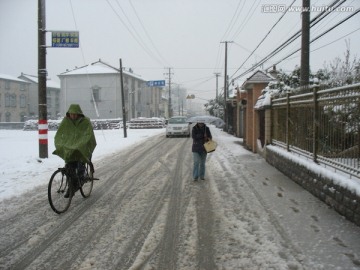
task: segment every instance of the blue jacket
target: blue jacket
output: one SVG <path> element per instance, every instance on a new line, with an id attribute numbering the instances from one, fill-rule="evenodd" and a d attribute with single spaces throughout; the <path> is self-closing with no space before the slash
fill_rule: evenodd
<path id="1" fill-rule="evenodd" d="M 192 148 L 192 152 L 196 152 L 201 153 L 206 152 L 206 151 L 203 145 L 204 145 L 204 143 L 210 139 L 212 139 L 212 136 L 209 127 L 207 127 L 204 123 L 203 127 L 200 127 L 197 123 L 192 129 L 192 135 L 193 141 Z"/>

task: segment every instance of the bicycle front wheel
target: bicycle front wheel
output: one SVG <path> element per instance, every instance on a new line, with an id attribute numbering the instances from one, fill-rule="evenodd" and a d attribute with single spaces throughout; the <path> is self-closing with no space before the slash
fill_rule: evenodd
<path id="1" fill-rule="evenodd" d="M 63 169 L 57 169 L 53 174 L 50 179 L 48 187 L 48 198 L 50 205 L 54 212 L 60 214 L 66 212 L 69 207 L 71 203 L 72 195 L 72 191 L 68 184 L 70 179 Z M 69 194 L 71 196 L 65 196 Z"/>
<path id="2" fill-rule="evenodd" d="M 89 164 L 87 162 L 86 166 L 84 179 L 80 179 L 81 183 L 80 190 L 81 195 L 85 198 L 89 197 L 92 191 L 93 185 L 93 173 L 91 169 Z"/>

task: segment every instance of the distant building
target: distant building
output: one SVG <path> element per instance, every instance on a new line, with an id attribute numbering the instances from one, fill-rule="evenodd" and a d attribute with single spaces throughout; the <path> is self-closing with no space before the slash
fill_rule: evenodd
<path id="1" fill-rule="evenodd" d="M 60 114 L 60 84 L 52 80 L 47 79 L 46 84 L 47 106 L 47 119 L 57 119 Z M 29 90 L 29 118 L 38 118 L 39 105 L 38 102 L 38 78 L 39 77 L 22 73 L 18 78 L 30 83 Z"/>
<path id="2" fill-rule="evenodd" d="M 29 114 L 29 88 L 30 84 L 25 81 L 9 75 L 0 74 L 0 122 L 24 122 Z"/>
<path id="3" fill-rule="evenodd" d="M 123 118 L 123 113 L 120 78 L 120 70 L 99 60 L 91 64 L 73 70 L 69 70 L 59 75 L 61 87 L 61 98 L 60 111 L 63 116 L 71 103 L 79 103 L 85 115 L 93 119 L 98 118 L 104 119 Z M 166 113 L 167 103 L 162 97 L 164 96 L 163 87 L 148 87 L 145 80 L 138 75 L 134 74 L 132 70 L 127 71 L 123 70 L 123 76 L 125 108 L 128 120 L 139 117 L 165 117 Z"/>

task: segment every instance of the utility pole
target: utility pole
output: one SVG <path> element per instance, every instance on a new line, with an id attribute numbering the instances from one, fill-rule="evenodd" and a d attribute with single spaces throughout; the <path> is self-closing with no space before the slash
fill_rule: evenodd
<path id="1" fill-rule="evenodd" d="M 224 41 L 220 43 L 225 43 L 225 59 L 224 82 L 224 118 L 225 126 L 224 131 L 227 131 L 228 129 L 227 112 L 226 104 L 227 98 L 228 93 L 227 92 L 228 87 L 227 76 L 227 47 L 228 43 L 232 43 L 232 41 Z"/>
<path id="2" fill-rule="evenodd" d="M 310 0 L 303 0 L 302 5 L 303 9 L 302 14 L 302 29 L 301 50 L 301 59 L 300 80 L 300 87 L 304 87 L 308 86 L 309 82 L 309 78 L 310 66 L 309 62 L 310 54 Z"/>
<path id="3" fill-rule="evenodd" d="M 178 98 L 178 103 L 177 101 L 178 105 L 178 115 L 180 116 L 181 115 L 180 106 L 180 89 L 179 85 L 177 86 L 178 94 L 177 92 L 178 96 L 177 94 Z"/>
<path id="4" fill-rule="evenodd" d="M 48 158 L 48 134 L 47 111 L 47 103 L 46 82 L 47 78 L 46 59 L 46 33 L 45 4 L 45 0 L 38 0 L 38 109 L 39 117 L 38 121 L 39 143 L 39 158 Z"/>
<path id="5" fill-rule="evenodd" d="M 218 78 L 220 75 L 220 73 L 214 73 L 216 77 L 216 103 L 218 103 Z"/>
<path id="6" fill-rule="evenodd" d="M 119 59 L 120 65 L 120 81 L 121 93 L 122 105 L 123 123 L 124 138 L 128 137 L 127 136 L 126 118 L 126 114 L 125 101 L 124 95 L 123 78 L 123 73 L 122 60 L 121 58 Z"/>
<path id="7" fill-rule="evenodd" d="M 168 75 L 168 81 L 169 91 L 168 108 L 168 118 L 171 118 L 172 116 L 172 112 L 171 95 L 171 75 L 174 73 L 171 73 L 171 68 L 168 68 L 168 73 L 164 73 L 164 75 Z"/>

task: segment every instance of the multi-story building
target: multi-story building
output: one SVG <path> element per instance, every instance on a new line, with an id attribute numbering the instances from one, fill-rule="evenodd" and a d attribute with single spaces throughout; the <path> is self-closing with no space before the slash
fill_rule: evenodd
<path id="1" fill-rule="evenodd" d="M 80 105 L 85 115 L 93 119 L 99 118 L 104 119 L 123 118 L 123 112 L 120 73 L 119 69 L 105 63 L 100 60 L 94 63 L 67 71 L 59 75 L 61 87 L 61 98 L 60 111 L 63 116 L 71 103 L 76 103 Z M 138 75 L 134 74 L 131 70 L 127 71 L 123 71 L 124 102 L 127 120 L 139 117 L 165 117 L 167 112 L 167 101 L 163 99 L 163 87 L 148 87 L 145 80 Z"/>
<path id="2" fill-rule="evenodd" d="M 29 83 L 25 81 L 9 75 L 0 74 L 0 122 L 24 122 L 29 114 Z"/>
<path id="3" fill-rule="evenodd" d="M 57 119 L 60 115 L 60 84 L 50 79 L 47 79 L 46 84 L 47 106 L 47 119 Z M 38 112 L 39 108 L 38 104 L 38 78 L 39 77 L 22 73 L 18 78 L 25 81 L 29 83 L 29 112 L 28 116 L 31 118 L 38 118 Z"/>

